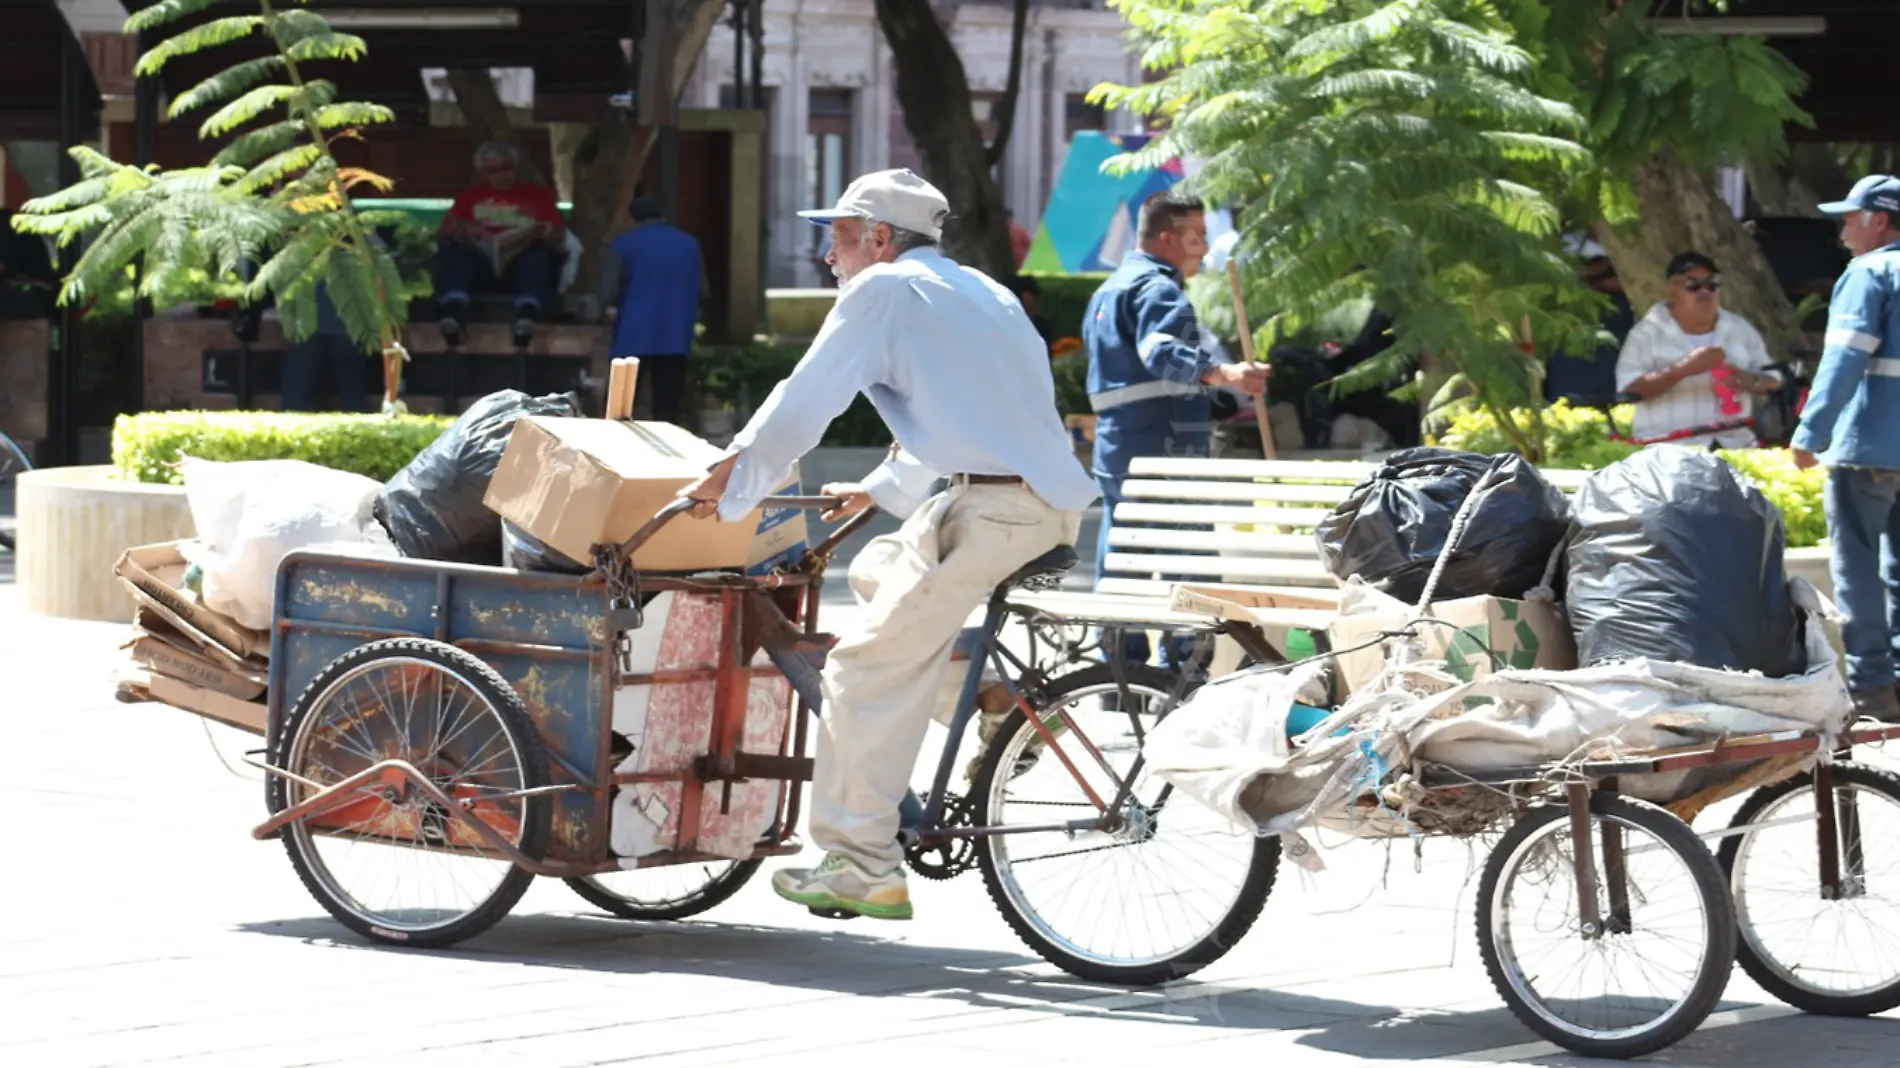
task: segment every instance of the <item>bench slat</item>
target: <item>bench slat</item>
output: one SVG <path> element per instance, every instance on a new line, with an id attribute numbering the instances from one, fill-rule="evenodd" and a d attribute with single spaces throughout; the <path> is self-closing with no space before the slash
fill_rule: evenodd
<path id="1" fill-rule="evenodd" d="M 1259 501 L 1336 505 L 1346 500 L 1353 488 L 1345 485 L 1292 485 L 1243 481 L 1227 482 L 1172 480 L 1150 480 L 1129 478 L 1122 486 L 1124 496 L 1132 499 L 1254 503 Z"/>
<path id="2" fill-rule="evenodd" d="M 1129 474 L 1135 477 L 1183 479 L 1297 479 L 1356 484 L 1366 479 L 1377 469 L 1377 465 L 1361 462 L 1189 458 L 1183 457 L 1148 457 L 1131 460 Z"/>
<path id="3" fill-rule="evenodd" d="M 1117 548 L 1194 550 L 1208 552 L 1239 551 L 1269 553 L 1293 556 L 1312 556 L 1316 551 L 1313 535 L 1260 534 L 1235 532 L 1218 532 L 1125 527 L 1117 524 L 1110 527 L 1109 544 Z"/>
<path id="4" fill-rule="evenodd" d="M 1195 630 L 1212 630 L 1218 621 L 1205 614 L 1183 612 L 1172 609 L 1166 601 L 1148 597 L 1135 597 L 1083 592 L 1014 593 L 1009 599 L 1011 606 L 1026 607 L 1077 623 L 1131 624 Z"/>
<path id="5" fill-rule="evenodd" d="M 1337 586 L 1334 577 L 1315 559 L 1306 559 L 1139 554 L 1110 552 L 1107 558 L 1105 570 L 1121 574 L 1152 575 L 1173 574 L 1203 576 L 1235 576 L 1276 580 L 1280 584 Z"/>
<path id="6" fill-rule="evenodd" d="M 1120 596 L 1157 599 L 1165 602 L 1170 599 L 1175 583 L 1166 581 L 1122 577 L 1107 575 L 1102 578 L 1097 586 L 1097 593 Z"/>
<path id="7" fill-rule="evenodd" d="M 1271 461 L 1265 460 L 1150 457 L 1131 460 L 1130 476 L 1139 478 L 1196 479 L 1283 479 L 1316 480 L 1354 485 L 1367 479 L 1378 468 L 1375 464 L 1347 461 Z M 1566 492 L 1575 492 L 1592 472 L 1569 469 L 1539 469 L 1539 473 L 1549 484 Z"/>
<path id="8" fill-rule="evenodd" d="M 1318 508 L 1241 507 L 1212 505 L 1166 504 L 1125 501 L 1116 507 L 1113 514 L 1115 522 L 1197 524 L 1245 524 L 1311 530 L 1330 514 L 1329 510 Z"/>

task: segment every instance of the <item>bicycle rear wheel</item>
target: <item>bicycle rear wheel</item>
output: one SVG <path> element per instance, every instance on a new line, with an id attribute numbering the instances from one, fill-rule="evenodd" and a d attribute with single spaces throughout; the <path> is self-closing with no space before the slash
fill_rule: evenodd
<path id="1" fill-rule="evenodd" d="M 1110 666 L 1098 664 L 1050 681 L 1035 711 L 1054 736 L 1051 743 L 1020 709 L 1011 713 L 987 749 L 973 788 L 979 826 L 1047 824 L 1088 818 L 1098 812 L 1089 792 L 1109 803 L 1131 774 L 1135 783 L 1114 830 L 1026 832 L 978 838 L 977 859 L 992 901 L 1021 939 L 1043 959 L 1082 979 L 1147 986 L 1189 975 L 1218 959 L 1237 944 L 1260 914 L 1275 878 L 1281 842 L 1232 827 L 1222 816 L 1185 798 L 1149 773 L 1139 756 L 1147 732 L 1165 715 L 1177 676 L 1141 665 L 1127 668 L 1128 700 L 1114 701 L 1120 690 Z"/>

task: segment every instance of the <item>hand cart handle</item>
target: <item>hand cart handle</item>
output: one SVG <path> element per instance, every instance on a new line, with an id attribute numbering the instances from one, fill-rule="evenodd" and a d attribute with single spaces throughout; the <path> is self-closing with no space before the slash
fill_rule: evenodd
<path id="1" fill-rule="evenodd" d="M 632 535 L 614 548 L 613 555 L 618 558 L 628 558 L 654 536 L 672 519 L 690 510 L 698 502 L 682 496 L 665 506 Z M 811 510 L 830 510 L 842 503 L 842 498 L 834 496 L 788 496 L 768 496 L 759 503 L 761 508 L 795 508 Z"/>

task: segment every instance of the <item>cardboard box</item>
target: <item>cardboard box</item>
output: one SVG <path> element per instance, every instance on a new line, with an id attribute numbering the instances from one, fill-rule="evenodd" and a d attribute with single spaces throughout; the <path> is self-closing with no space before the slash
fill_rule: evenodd
<path id="1" fill-rule="evenodd" d="M 261 735 L 265 734 L 267 713 L 266 704 L 246 701 L 153 672 L 143 688 L 155 701 Z"/>
<path id="2" fill-rule="evenodd" d="M 176 541 L 127 549 L 113 569 L 141 608 L 151 611 L 210 656 L 240 671 L 269 662 L 269 634 L 244 628 L 231 619 L 202 605 L 191 592 L 183 588 L 183 578 L 188 566 Z"/>
<path id="3" fill-rule="evenodd" d="M 1465 682 L 1492 675 L 1497 668 L 1568 670 L 1576 668 L 1576 651 L 1569 625 L 1555 604 L 1488 597 L 1474 597 L 1432 604 L 1426 615 L 1441 622 L 1422 625 L 1417 643 L 1422 660 L 1444 660 L 1448 673 Z M 1333 650 L 1347 649 L 1374 640 L 1381 631 L 1398 629 L 1411 617 L 1409 611 L 1339 616 L 1327 630 Z M 1337 656 L 1337 675 L 1342 695 L 1369 683 L 1384 667 L 1387 649 L 1383 644 Z"/>
<path id="4" fill-rule="evenodd" d="M 575 561 L 590 562 L 592 546 L 627 540 L 719 460 L 724 451 L 671 424 L 652 422 L 623 423 L 598 419 L 529 416 L 519 419 L 484 499 L 490 510 Z M 664 571 L 687 571 L 729 568 L 763 571 L 801 555 L 807 541 L 806 520 L 802 509 L 775 509 L 770 514 L 757 510 L 740 522 L 727 523 L 678 517 L 665 524 L 633 557 L 637 568 Z M 797 472 L 778 493 L 797 493 Z"/>
<path id="5" fill-rule="evenodd" d="M 262 696 L 267 688 L 265 676 L 254 672 L 241 672 L 229 669 L 155 634 L 141 633 L 123 647 L 131 652 L 132 660 L 158 674 L 246 701 L 254 700 Z"/>

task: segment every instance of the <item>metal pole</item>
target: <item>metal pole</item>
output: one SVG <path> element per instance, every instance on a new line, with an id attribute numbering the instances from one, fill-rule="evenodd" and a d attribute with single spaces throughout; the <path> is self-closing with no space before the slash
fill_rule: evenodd
<path id="1" fill-rule="evenodd" d="M 741 109 L 751 106 L 747 103 L 745 71 L 746 47 L 746 29 L 749 0 L 733 0 L 732 24 L 734 48 L 733 63 L 732 108 Z"/>
<path id="2" fill-rule="evenodd" d="M 761 192 L 759 218 L 760 231 L 756 285 L 755 321 L 750 327 L 755 333 L 767 315 L 767 301 L 770 235 L 771 229 L 764 182 L 771 151 L 771 125 L 768 119 L 761 137 L 760 172 Z M 764 35 L 762 0 L 744 0 L 748 9 L 748 29 L 752 38 L 752 63 L 750 71 L 750 107 L 763 111 L 766 107 L 763 91 Z M 745 344 L 752 339 L 749 335 L 739 340 Z M 737 73 L 735 68 L 735 95 Z"/>
<path id="3" fill-rule="evenodd" d="M 49 378 L 49 431 L 55 464 L 70 465 L 79 463 L 77 412 L 78 355 L 77 332 L 81 310 L 71 305 L 61 308 L 58 317 L 58 340 L 51 357 L 53 364 Z M 79 180 L 78 168 L 69 151 L 82 140 L 79 121 L 81 82 L 78 65 L 84 62 L 68 32 L 60 33 L 58 137 L 60 144 L 58 171 L 61 187 L 69 187 Z M 66 278 L 76 266 L 78 249 L 67 244 L 58 250 L 60 277 Z"/>
<path id="4" fill-rule="evenodd" d="M 140 76 L 135 80 L 135 164 L 144 167 L 156 162 L 156 135 L 159 87 L 155 76 Z M 150 301 L 141 299 L 135 300 L 131 347 L 132 376 L 131 391 L 131 408 L 135 413 L 145 408 L 145 363 L 144 330 L 151 313 Z M 141 32 L 137 38 L 137 53 L 143 55 L 151 42 L 147 34 Z M 142 255 L 135 265 L 135 282 L 142 282 L 144 260 Z"/>

